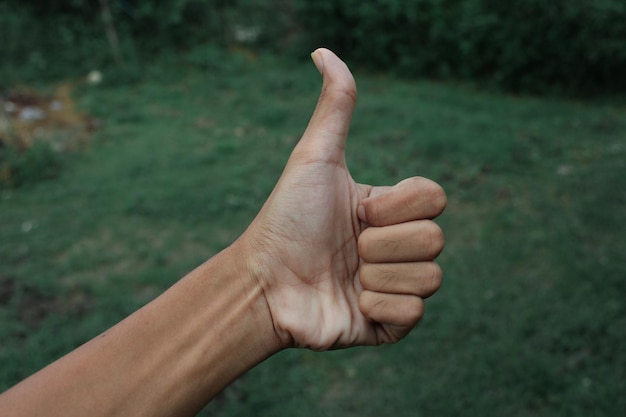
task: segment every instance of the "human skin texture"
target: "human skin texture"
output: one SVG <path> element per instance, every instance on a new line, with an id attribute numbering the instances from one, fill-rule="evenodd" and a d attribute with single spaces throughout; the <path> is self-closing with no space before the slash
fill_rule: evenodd
<path id="1" fill-rule="evenodd" d="M 406 336 L 424 314 L 424 300 L 441 286 L 442 270 L 434 261 L 444 247 L 443 231 L 432 221 L 445 209 L 446 195 L 438 184 L 421 177 L 412 177 L 392 186 L 375 187 L 354 182 L 346 165 L 344 150 L 356 98 L 355 82 L 346 65 L 328 49 L 318 49 L 311 55 L 324 80 L 320 99 L 304 135 L 296 146 L 276 186 L 253 222 L 233 244 L 188 274 L 160 296 L 107 331 L 0 395 L 0 416 L 183 416 L 196 414 L 210 399 L 241 374 L 282 349 L 297 347 L 320 351 L 363 345 L 394 343 Z"/>

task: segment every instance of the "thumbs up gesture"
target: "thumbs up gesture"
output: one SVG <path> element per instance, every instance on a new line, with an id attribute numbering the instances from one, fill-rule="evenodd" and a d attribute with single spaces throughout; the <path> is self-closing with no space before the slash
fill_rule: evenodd
<path id="1" fill-rule="evenodd" d="M 409 178 L 389 188 L 355 183 L 346 164 L 344 151 L 357 94 L 354 80 L 346 65 L 328 49 L 318 49 L 311 56 L 323 78 L 323 86 L 319 101 L 305 133 L 293 151 L 283 173 L 273 191 L 252 224 L 234 245 L 239 249 L 253 283 L 262 289 L 275 332 L 283 347 L 304 347 L 319 350 L 397 342 L 415 326 L 424 313 L 423 299 L 434 293 L 441 285 L 442 271 L 434 261 L 442 250 L 444 242 L 442 231 L 432 220 L 444 210 L 447 198 L 440 185 L 421 177 Z"/>
<path id="2" fill-rule="evenodd" d="M 99 336 L 0 395 L 0 414 L 16 416 L 49 415 L 193 415 L 233 379 L 282 348 L 301 347 L 319 350 L 397 342 L 411 330 L 424 314 L 423 300 L 440 287 L 442 272 L 434 261 L 444 246 L 442 231 L 432 220 L 444 210 L 447 198 L 439 185 L 422 177 L 412 177 L 388 188 L 355 183 L 346 165 L 344 150 L 356 98 L 356 85 L 346 65 L 329 50 L 319 48 L 312 57 L 323 77 L 322 94 L 306 131 L 292 153 L 280 179 L 256 218 L 236 242 L 186 275 L 163 294 Z"/>

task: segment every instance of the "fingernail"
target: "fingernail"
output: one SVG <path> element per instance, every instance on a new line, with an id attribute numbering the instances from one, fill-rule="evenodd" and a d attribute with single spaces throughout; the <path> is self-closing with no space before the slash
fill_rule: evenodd
<path id="1" fill-rule="evenodd" d="M 311 55 L 313 61 L 319 72 L 323 75 L 324 64 L 321 52 L 318 51 L 320 50 L 315 50 Z"/>
<path id="2" fill-rule="evenodd" d="M 368 222 L 364 205 L 362 204 L 361 203 L 358 207 L 357 212 L 358 216 L 362 221 L 367 222 Z"/>

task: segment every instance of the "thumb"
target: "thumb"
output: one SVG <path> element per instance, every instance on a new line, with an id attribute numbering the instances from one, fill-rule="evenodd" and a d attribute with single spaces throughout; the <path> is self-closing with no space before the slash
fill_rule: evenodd
<path id="1" fill-rule="evenodd" d="M 323 83 L 321 94 L 315 110 L 304 134 L 298 146 L 302 148 L 312 158 L 339 163 L 343 163 L 345 145 L 357 96 L 355 81 L 347 65 L 328 49 L 320 48 L 313 52 L 311 56 L 316 66 L 322 75 Z"/>

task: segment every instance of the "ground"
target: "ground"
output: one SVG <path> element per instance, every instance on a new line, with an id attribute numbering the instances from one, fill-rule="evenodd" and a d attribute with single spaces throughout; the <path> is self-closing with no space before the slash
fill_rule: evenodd
<path id="1" fill-rule="evenodd" d="M 483 93 L 466 86 L 399 80 L 379 75 L 367 75 L 354 68 L 360 95 L 347 149 L 349 165 L 357 181 L 384 185 L 418 174 L 440 181 L 449 196 L 449 207 L 440 220 L 448 242 L 440 260 L 445 275 L 442 289 L 426 303 L 425 319 L 407 339 L 396 345 L 319 354 L 297 350 L 281 353 L 243 377 L 206 408 L 203 415 L 336 416 L 494 415 L 589 416 L 619 415 L 625 407 L 626 281 L 625 203 L 626 107 L 616 100 L 572 101 Z M 230 243 L 242 232 L 268 195 L 314 107 L 320 83 L 315 67 L 283 63 L 268 56 L 254 61 L 236 59 L 206 68 L 154 66 L 132 83 L 108 83 L 105 71 L 101 85 L 79 87 L 71 94 L 78 107 L 100 123 L 85 147 L 61 158 L 60 171 L 52 178 L 0 190 L 0 389 L 4 389 L 99 332 L 162 291 L 195 266 Z"/>

